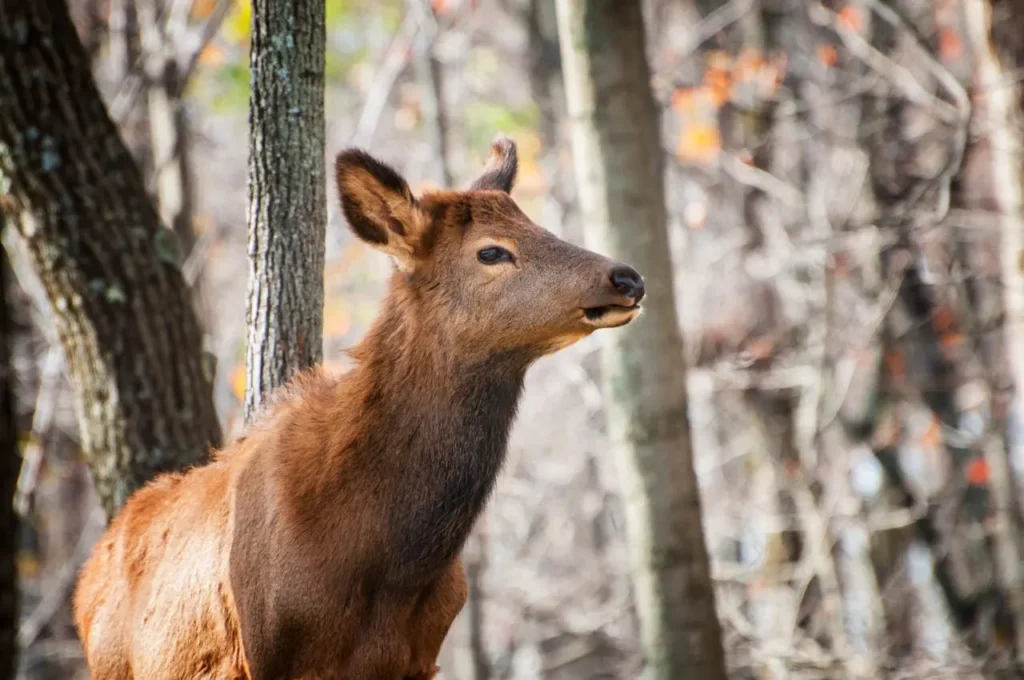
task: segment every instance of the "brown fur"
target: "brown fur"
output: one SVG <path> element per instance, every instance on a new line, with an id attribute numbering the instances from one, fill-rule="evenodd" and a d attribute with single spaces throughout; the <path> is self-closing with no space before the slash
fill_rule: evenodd
<path id="1" fill-rule="evenodd" d="M 352 351 L 357 367 L 339 378 L 315 369 L 298 377 L 277 396 L 260 422 L 207 465 L 182 474 L 161 476 L 130 498 L 86 563 L 74 595 L 75 618 L 94 680 L 288 679 L 427 680 L 435 675 L 437 652 L 466 595 L 465 576 L 458 555 L 498 475 L 526 368 L 535 358 L 568 345 L 598 328 L 622 325 L 636 316 L 641 292 L 626 298 L 609 283 L 612 261 L 561 241 L 530 222 L 505 192 L 514 181 L 515 145 L 505 139 L 494 146 L 494 158 L 473 190 L 439 192 L 415 199 L 398 173 L 361 152 L 348 150 L 337 157 L 337 181 L 345 215 L 357 236 L 391 254 L 398 264 L 379 317 L 363 342 Z M 514 260 L 482 264 L 480 249 L 506 247 Z"/>

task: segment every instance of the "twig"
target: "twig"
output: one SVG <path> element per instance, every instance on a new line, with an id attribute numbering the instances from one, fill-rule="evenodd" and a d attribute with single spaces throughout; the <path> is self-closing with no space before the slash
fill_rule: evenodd
<path id="1" fill-rule="evenodd" d="M 745 164 L 733 155 L 724 155 L 722 162 L 722 168 L 736 181 L 759 190 L 778 199 L 782 204 L 791 209 L 798 210 L 804 206 L 804 195 L 799 190 L 770 173 L 762 169 Z"/>
<path id="2" fill-rule="evenodd" d="M 36 641 L 49 622 L 65 603 L 79 571 L 105 524 L 104 510 L 98 505 L 93 510 L 84 525 L 71 557 L 61 568 L 53 584 L 48 586 L 42 599 L 28 617 L 20 623 L 18 636 L 19 646 L 23 649 L 28 647 Z"/>
<path id="3" fill-rule="evenodd" d="M 210 247 L 212 243 L 212 239 L 208 232 L 204 232 L 196 241 L 181 267 L 182 274 L 188 286 L 192 286 L 196 283 L 203 268 L 207 261 Z"/>
<path id="4" fill-rule="evenodd" d="M 109 112 L 112 119 L 119 125 L 123 124 L 127 115 L 135 108 L 146 84 L 146 61 L 154 57 L 144 49 L 124 79 L 111 101 Z M 220 0 L 200 30 L 200 40 L 196 47 L 186 55 L 180 55 L 177 58 L 181 66 L 180 88 L 183 92 L 197 66 L 200 56 L 219 31 L 231 7 L 232 0 Z M 165 25 L 163 29 L 165 38 L 168 29 Z"/>
<path id="5" fill-rule="evenodd" d="M 680 50 L 682 56 L 688 55 L 698 48 L 707 40 L 745 16 L 755 6 L 755 0 L 732 0 L 709 14 L 705 17 L 694 27 L 690 37 L 685 41 Z"/>
<path id="6" fill-rule="evenodd" d="M 64 354 L 60 344 L 54 344 L 48 348 L 42 362 L 40 382 L 31 427 L 31 438 L 25 450 L 13 502 L 15 511 L 23 518 L 28 516 L 31 506 L 32 498 L 36 489 L 45 449 L 43 442 L 52 428 L 61 390 L 61 379 L 63 374 Z"/>
<path id="7" fill-rule="evenodd" d="M 902 91 L 909 100 L 932 110 L 939 119 L 954 126 L 959 120 L 958 112 L 946 102 L 939 99 L 926 90 L 911 72 L 882 53 L 860 36 L 858 32 L 843 25 L 838 19 L 837 15 L 819 3 L 809 3 L 808 13 L 812 23 L 834 30 L 848 50 L 881 76 Z"/>
<path id="8" fill-rule="evenodd" d="M 409 46 L 424 24 L 410 12 L 406 12 L 402 22 L 385 55 L 384 61 L 372 80 L 374 84 L 367 97 L 353 134 L 349 143 L 365 146 L 370 146 L 378 126 L 389 96 L 397 79 L 408 62 Z"/>
<path id="9" fill-rule="evenodd" d="M 194 72 L 202 53 L 219 31 L 227 15 L 232 4 L 232 0 L 220 0 L 200 31 L 200 38 L 198 46 L 182 61 L 184 65 L 182 69 L 181 81 L 183 86 L 187 84 Z"/>
<path id="10" fill-rule="evenodd" d="M 967 145 L 968 128 L 971 116 L 971 101 L 966 91 L 953 74 L 934 57 L 917 30 L 892 7 L 876 0 L 868 0 L 869 5 L 878 16 L 894 27 L 903 30 L 913 37 L 924 62 L 929 71 L 953 100 L 956 108 L 955 117 L 951 122 L 955 127 L 955 136 L 951 143 L 951 157 L 933 182 L 939 186 L 939 199 L 934 220 L 941 221 L 948 215 L 952 180 L 959 172 Z"/>

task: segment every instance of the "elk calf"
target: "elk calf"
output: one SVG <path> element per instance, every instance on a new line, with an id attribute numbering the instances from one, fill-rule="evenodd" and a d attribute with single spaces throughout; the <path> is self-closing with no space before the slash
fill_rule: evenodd
<path id="1" fill-rule="evenodd" d="M 539 357 L 567 346 L 597 329 L 621 326 L 636 318 L 644 291 L 642 277 L 631 268 L 565 242 L 532 223 L 509 196 L 517 168 L 515 145 L 503 137 L 494 143 L 490 164 L 469 191 L 438 191 L 416 198 L 396 171 L 359 150 L 345 150 L 336 159 L 336 180 L 344 213 L 355 236 L 391 255 L 397 266 L 378 317 L 363 341 L 351 351 L 356 367 L 339 378 L 316 369 L 298 377 L 274 399 L 261 421 L 204 467 L 160 477 L 133 495 L 95 548 L 80 577 L 74 597 L 75 618 L 94 680 L 250 679 L 395 680 L 432 678 L 440 646 L 467 593 L 459 552 L 490 493 L 505 456 L 507 439 L 528 366 Z"/>

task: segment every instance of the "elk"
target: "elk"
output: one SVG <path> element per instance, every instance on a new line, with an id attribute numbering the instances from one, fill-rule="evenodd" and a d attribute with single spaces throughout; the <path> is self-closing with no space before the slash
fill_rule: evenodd
<path id="1" fill-rule="evenodd" d="M 364 339 L 350 352 L 355 366 L 339 378 L 316 368 L 300 374 L 276 395 L 256 424 L 203 467 L 158 477 L 129 498 L 85 564 L 74 593 L 75 621 L 94 680 L 278 679 L 427 680 L 437 674 L 436 658 L 449 626 L 465 602 L 467 587 L 459 554 L 499 475 L 527 367 L 538 358 L 568 346 L 595 330 L 625 325 L 638 316 L 645 283 L 635 269 L 561 240 L 529 220 L 509 195 L 518 169 L 514 142 L 499 136 L 487 166 L 468 191 L 429 191 L 417 199 L 397 171 L 356 148 L 336 156 L 336 182 L 344 215 L 356 237 L 390 255 L 395 264 L 379 314 Z"/>

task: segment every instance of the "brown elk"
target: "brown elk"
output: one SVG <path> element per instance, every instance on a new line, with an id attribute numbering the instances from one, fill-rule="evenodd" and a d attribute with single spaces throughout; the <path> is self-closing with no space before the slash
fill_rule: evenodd
<path id="1" fill-rule="evenodd" d="M 379 316 L 363 341 L 351 351 L 356 366 L 339 378 L 315 369 L 297 377 L 250 430 L 203 467 L 159 477 L 131 497 L 85 564 L 74 597 L 75 618 L 94 680 L 249 679 L 397 680 L 433 678 L 438 650 L 467 593 L 459 554 L 503 464 L 508 435 L 527 368 L 538 357 L 568 346 L 596 329 L 622 326 L 637 317 L 644 283 L 636 270 L 563 241 L 529 221 L 509 195 L 518 168 L 514 143 L 499 137 L 486 170 L 468 191 L 437 191 L 416 198 L 396 171 L 359 150 L 345 150 L 336 159 L 336 179 L 344 214 L 355 236 L 391 255 L 396 264 Z"/>

